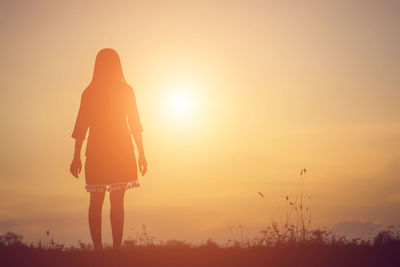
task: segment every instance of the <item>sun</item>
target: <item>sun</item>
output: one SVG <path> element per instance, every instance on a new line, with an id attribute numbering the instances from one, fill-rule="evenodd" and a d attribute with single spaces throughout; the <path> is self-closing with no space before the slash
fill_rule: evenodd
<path id="1" fill-rule="evenodd" d="M 181 94 L 176 94 L 171 97 L 171 105 L 172 111 L 176 114 L 187 114 L 191 109 L 193 105 L 191 97 L 190 98 L 187 94 L 179 93 Z"/>
<path id="2" fill-rule="evenodd" d="M 168 105 L 169 105 L 169 109 L 174 117 L 188 117 L 192 116 L 195 110 L 195 99 L 193 95 L 191 94 L 189 90 L 179 90 L 172 92 L 169 98 Z"/>
<path id="3" fill-rule="evenodd" d="M 162 92 L 160 95 L 159 103 L 162 103 L 163 109 L 159 111 L 161 112 L 160 117 L 164 118 L 166 122 L 171 123 L 177 126 L 194 129 L 196 125 L 200 122 L 203 116 L 205 107 L 204 106 L 205 101 L 204 100 L 202 82 L 184 73 L 180 75 L 174 75 L 161 84 Z"/>

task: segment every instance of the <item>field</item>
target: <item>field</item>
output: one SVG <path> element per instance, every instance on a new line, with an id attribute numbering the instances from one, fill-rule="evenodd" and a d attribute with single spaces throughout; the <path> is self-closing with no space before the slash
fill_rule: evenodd
<path id="1" fill-rule="evenodd" d="M 379 233 L 372 241 L 353 240 L 349 241 L 343 238 L 338 239 L 321 231 L 308 235 L 308 240 L 288 242 L 284 240 L 273 243 L 260 243 L 256 244 L 254 240 L 244 242 L 236 240 L 229 245 L 222 247 L 210 240 L 204 244 L 196 246 L 183 241 L 172 240 L 162 243 L 153 243 L 149 240 L 126 240 L 123 247 L 116 249 L 107 246 L 101 251 L 93 251 L 90 245 L 82 243 L 77 247 L 68 247 L 54 242 L 42 243 L 27 245 L 21 242 L 22 236 L 10 233 L 0 236 L 0 250 L 1 266 L 400 266 L 400 239 L 394 230 L 387 230 Z"/>

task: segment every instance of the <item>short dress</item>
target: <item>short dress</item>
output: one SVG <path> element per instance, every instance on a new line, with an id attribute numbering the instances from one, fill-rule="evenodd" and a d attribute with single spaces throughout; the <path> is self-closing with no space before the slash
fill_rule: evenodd
<path id="1" fill-rule="evenodd" d="M 86 190 L 89 192 L 99 192 L 120 190 L 127 189 L 139 186 L 137 171 L 137 166 L 132 138 L 133 132 L 142 132 L 143 128 L 140 120 L 134 92 L 131 86 L 124 83 L 111 86 L 99 86 L 91 85 L 82 93 L 80 106 L 72 136 L 74 138 L 78 140 L 84 140 L 86 136 L 87 131 L 89 131 L 85 155 L 86 156 L 85 167 Z"/>

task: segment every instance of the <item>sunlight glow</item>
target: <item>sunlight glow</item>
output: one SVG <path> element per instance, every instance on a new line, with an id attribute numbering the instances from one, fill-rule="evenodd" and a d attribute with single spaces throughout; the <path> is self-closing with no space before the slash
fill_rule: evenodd
<path id="1" fill-rule="evenodd" d="M 171 115 L 176 118 L 192 118 L 195 114 L 195 106 L 196 99 L 193 93 L 193 90 L 188 86 L 174 86 L 169 93 L 167 105 L 168 105 L 168 109 Z"/>
<path id="2" fill-rule="evenodd" d="M 192 100 L 188 95 L 182 94 L 177 94 L 173 96 L 171 100 L 171 105 L 174 113 L 179 114 L 187 114 L 191 109 L 193 105 Z"/>

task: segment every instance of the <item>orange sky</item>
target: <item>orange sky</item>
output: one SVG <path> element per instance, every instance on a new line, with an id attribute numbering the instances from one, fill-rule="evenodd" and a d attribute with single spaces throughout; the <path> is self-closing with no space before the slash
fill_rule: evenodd
<path id="1" fill-rule="evenodd" d="M 23 234 L 27 240 L 37 240 L 44 237 L 44 231 L 49 229 L 60 243 L 90 239 L 86 220 L 88 200 L 83 177 L 78 182 L 68 172 L 73 150 L 72 131 L 79 105 L 80 95 L 90 81 L 97 51 L 105 47 L 115 48 L 120 55 L 126 79 L 135 90 L 144 130 L 143 136 L 149 168 L 140 188 L 129 191 L 126 196 L 126 235 L 133 234 L 144 224 L 160 239 L 186 239 L 195 243 L 210 237 L 223 241 L 238 234 L 237 226 L 242 225 L 249 236 L 269 223 L 272 217 L 278 219 L 283 216 L 286 195 L 295 196 L 299 170 L 306 167 L 305 195 L 312 197 L 306 204 L 312 208 L 312 225 L 330 227 L 342 221 L 370 222 L 383 225 L 400 223 L 400 109 L 398 103 L 400 99 L 400 53 L 400 4 L 396 1 L 277 1 L 124 1 L 2 1 L 0 5 L 1 61 L 0 98 L 2 129 L 1 147 L 0 232 L 13 231 Z M 177 94 L 189 97 L 189 113 L 174 113 L 170 102 Z M 103 212 L 105 240 L 110 240 L 107 203 Z M 264 200 L 257 195 L 260 190 L 265 196 Z"/>

